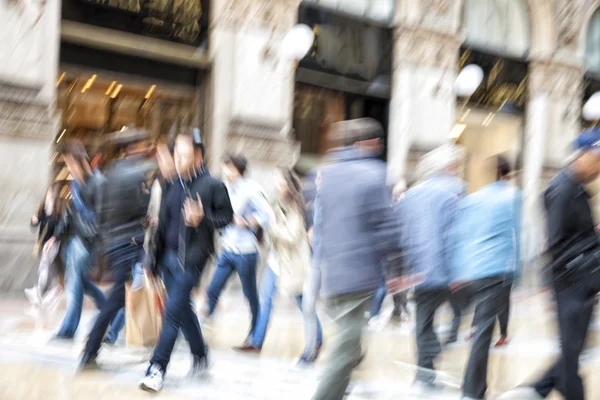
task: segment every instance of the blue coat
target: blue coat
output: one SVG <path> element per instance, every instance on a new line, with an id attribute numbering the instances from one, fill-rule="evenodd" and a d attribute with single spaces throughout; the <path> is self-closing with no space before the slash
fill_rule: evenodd
<path id="1" fill-rule="evenodd" d="M 401 238 L 404 251 L 404 261 L 407 268 L 411 273 L 418 273 L 423 275 L 424 281 L 419 287 L 423 289 L 438 289 L 448 287 L 451 280 L 451 232 L 456 216 L 457 205 L 465 189 L 464 182 L 457 177 L 440 174 L 433 176 L 410 189 L 398 204 L 397 208 L 400 215 L 402 233 Z"/>
<path id="2" fill-rule="evenodd" d="M 319 249 L 315 265 L 321 269 L 322 277 L 322 294 L 327 297 L 369 291 L 373 291 L 380 286 L 383 274 L 381 261 L 388 253 L 397 247 L 398 241 L 397 224 L 392 213 L 391 192 L 386 185 L 386 165 L 381 161 L 351 148 L 347 148 L 342 151 L 334 152 L 329 159 L 330 163 L 324 165 L 321 170 L 321 185 L 317 197 L 319 216 L 315 222 L 315 233 L 318 234 Z"/>
<path id="3" fill-rule="evenodd" d="M 520 222 L 521 194 L 518 189 L 503 181 L 499 181 L 484 187 L 463 199 L 459 204 L 456 224 L 453 231 L 452 279 L 458 281 L 469 281 L 498 276 L 505 276 L 511 278 L 517 274 L 519 269 L 520 249 Z"/>

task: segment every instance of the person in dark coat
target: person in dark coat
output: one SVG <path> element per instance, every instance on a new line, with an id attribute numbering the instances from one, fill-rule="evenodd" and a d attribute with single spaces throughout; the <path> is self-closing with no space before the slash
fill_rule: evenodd
<path id="1" fill-rule="evenodd" d="M 208 367 L 208 349 L 203 339 L 198 319 L 191 305 L 191 293 L 198 284 L 207 262 L 215 251 L 214 237 L 216 231 L 230 224 L 233 219 L 233 211 L 227 190 L 224 184 L 210 175 L 204 164 L 204 147 L 199 136 L 199 131 L 195 130 L 192 136 L 182 135 L 177 137 L 175 148 L 175 161 L 179 175 L 178 179 L 171 188 L 161 209 L 157 234 L 157 260 L 163 260 L 162 273 L 169 296 L 166 306 L 166 314 L 162 331 L 145 376 L 139 383 L 140 389 L 156 393 L 162 389 L 164 378 L 179 331 L 181 330 L 190 347 L 193 358 L 192 368 L 189 375 L 193 377 L 202 374 Z"/>

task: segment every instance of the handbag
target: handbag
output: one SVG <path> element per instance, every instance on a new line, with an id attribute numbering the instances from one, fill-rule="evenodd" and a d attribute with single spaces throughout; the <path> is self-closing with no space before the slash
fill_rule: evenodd
<path id="1" fill-rule="evenodd" d="M 156 345 L 160 335 L 164 313 L 165 295 L 165 288 L 161 281 L 151 276 L 144 272 L 143 283 L 140 288 L 132 288 L 132 284 L 128 283 L 126 287 L 126 346 L 143 347 L 152 347 Z"/>

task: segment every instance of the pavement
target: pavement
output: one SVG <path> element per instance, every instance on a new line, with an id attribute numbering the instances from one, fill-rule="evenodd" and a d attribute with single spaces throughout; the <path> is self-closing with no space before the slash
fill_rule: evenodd
<path id="1" fill-rule="evenodd" d="M 190 364 L 189 352 L 184 339 L 177 343 L 163 391 L 157 396 L 163 399 L 311 399 L 327 358 L 329 338 L 334 334 L 336 326 L 321 313 L 325 331 L 324 355 L 314 368 L 300 368 L 296 366 L 296 357 L 302 352 L 302 316 L 291 302 L 282 300 L 277 304 L 264 348 L 260 356 L 234 353 L 230 348 L 244 339 L 249 321 L 246 303 L 240 293 L 228 293 L 223 297 L 218 315 L 203 328 L 205 338 L 210 347 L 213 362 L 209 374 L 202 379 L 190 380 L 185 377 Z M 78 335 L 73 342 L 50 341 L 64 314 L 64 305 L 56 313 L 36 319 L 27 314 L 27 304 L 23 299 L 0 299 L 0 400 L 127 399 L 146 399 L 150 395 L 139 390 L 136 385 L 145 372 L 152 349 L 126 347 L 122 337 L 115 347 L 104 347 L 99 358 L 101 371 L 76 373 L 75 369 L 87 334 L 95 317 L 95 310 L 87 303 L 81 322 Z M 390 301 L 384 307 L 382 320 L 369 328 L 363 342 L 368 356 L 354 374 L 347 398 L 351 400 L 374 399 L 460 399 L 459 389 L 468 351 L 468 343 L 463 340 L 445 350 L 437 365 L 439 370 L 438 379 L 446 384 L 446 389 L 435 396 L 416 395 L 411 385 L 415 373 L 414 334 L 414 319 L 399 326 L 388 324 L 385 318 L 391 313 Z M 539 312 L 539 307 L 522 300 L 514 309 L 514 340 L 507 349 L 493 350 L 490 359 L 490 399 L 505 390 L 521 383 L 533 370 L 528 364 L 544 364 L 539 361 L 554 358 L 558 352 L 557 336 L 547 327 L 552 315 Z M 600 360 L 594 346 L 588 353 L 588 367 L 597 372 Z M 449 326 L 451 315 L 447 308 L 440 313 L 441 332 Z M 469 317 L 465 316 L 464 329 L 470 325 Z M 534 324 L 531 328 L 518 321 Z"/>

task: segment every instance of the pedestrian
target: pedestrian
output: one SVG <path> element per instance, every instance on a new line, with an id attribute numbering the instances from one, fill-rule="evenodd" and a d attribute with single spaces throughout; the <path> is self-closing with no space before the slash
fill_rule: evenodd
<path id="1" fill-rule="evenodd" d="M 597 178 L 600 173 L 600 128 L 596 127 L 582 132 L 574 141 L 574 152 L 568 165 L 551 180 L 543 195 L 548 235 L 548 251 L 551 256 L 549 266 L 556 303 L 560 338 L 560 357 L 541 379 L 531 387 L 524 387 L 512 390 L 499 398 L 503 400 L 530 400 L 546 398 L 553 390 L 559 391 L 566 400 L 585 400 L 584 386 L 579 373 L 579 357 L 583 349 L 596 303 L 596 297 L 600 289 L 600 245 L 596 231 L 590 202 L 591 196 L 585 186 Z"/>
<path id="2" fill-rule="evenodd" d="M 60 273 L 56 268 L 55 263 L 55 259 L 59 251 L 60 243 L 56 243 L 50 248 L 45 248 L 45 244 L 53 235 L 60 218 L 62 211 L 62 203 L 60 195 L 60 190 L 58 185 L 52 184 L 47 189 L 44 200 L 38 211 L 31 219 L 31 226 L 38 227 L 38 239 L 35 246 L 34 253 L 37 257 L 40 249 L 44 250 L 41 255 L 38 270 L 38 278 L 36 286 L 24 290 L 27 298 L 33 306 L 39 309 L 42 305 L 53 303 L 57 298 L 60 288 Z"/>
<path id="3" fill-rule="evenodd" d="M 141 253 L 144 235 L 143 223 L 148 209 L 149 197 L 144 191 L 147 172 L 153 166 L 145 156 L 148 137 L 148 133 L 142 130 L 130 129 L 125 132 L 120 132 L 108 137 L 108 142 L 122 152 L 123 157 L 115 160 L 109 165 L 105 173 L 106 182 L 102 193 L 103 197 L 98 214 L 98 228 L 103 244 L 102 250 L 113 277 L 114 283 L 109 292 L 106 303 L 101 309 L 87 340 L 79 368 L 84 369 L 97 368 L 96 359 L 110 322 L 114 319 L 125 304 L 125 283 L 131 277 L 133 268 Z"/>
<path id="4" fill-rule="evenodd" d="M 205 148 L 198 129 L 194 129 L 191 135 L 179 135 L 176 140 L 175 149 L 175 162 L 179 176 L 178 181 L 173 184 L 161 208 L 156 241 L 156 258 L 163 261 L 162 271 L 168 294 L 163 328 L 148 367 L 146 374 L 139 384 L 140 389 L 151 392 L 159 392 L 162 388 L 164 380 L 178 334 L 181 330 L 190 347 L 190 351 L 193 359 L 189 377 L 201 376 L 209 366 L 209 352 L 203 338 L 198 318 L 192 307 L 191 295 L 193 290 L 198 284 L 207 262 L 213 256 L 215 248 L 214 241 L 215 231 L 229 225 L 233 219 L 233 211 L 225 185 L 210 175 L 204 164 Z"/>
<path id="5" fill-rule="evenodd" d="M 398 239 L 395 220 L 392 215 L 391 191 L 386 187 L 386 166 L 381 160 L 383 129 L 377 121 L 367 118 L 333 124 L 331 130 L 344 139 L 345 148 L 330 155 L 337 158 L 320 169 L 321 180 L 315 207 L 320 215 L 315 215 L 315 233 L 318 237 L 318 249 L 314 255 L 316 264 L 322 275 L 322 294 L 326 301 L 327 311 L 340 330 L 334 338 L 330 356 L 314 397 L 317 400 L 341 400 L 344 396 L 353 370 L 363 358 L 361 343 L 362 332 L 366 323 L 365 314 L 383 275 L 382 262 L 388 253 L 397 247 Z"/>
<path id="6" fill-rule="evenodd" d="M 415 383 L 416 389 L 426 393 L 440 389 L 436 381 L 434 361 L 441 351 L 441 346 L 434 328 L 434 319 L 437 309 L 449 299 L 451 234 L 458 202 L 465 190 L 464 182 L 458 177 L 461 172 L 464 153 L 459 146 L 447 144 L 433 150 L 422 157 L 417 168 L 420 182 L 407 191 L 397 208 L 401 216 L 404 265 L 415 274 L 420 275 L 423 280 L 414 290 L 414 298 L 416 305 L 416 334 L 418 366 Z"/>
<path id="7" fill-rule="evenodd" d="M 237 349 L 242 349 L 250 344 L 259 318 L 259 301 L 257 285 L 257 271 L 259 252 L 259 244 L 265 228 L 272 219 L 273 213 L 265 194 L 258 184 L 244 177 L 249 163 L 243 155 L 235 154 L 226 154 L 222 161 L 222 168 L 234 213 L 233 222 L 222 231 L 221 240 L 223 251 L 218 260 L 214 274 L 207 290 L 208 306 L 205 312 L 206 318 L 214 314 L 221 294 L 227 282 L 233 273 L 237 272 L 240 278 L 244 295 L 248 302 L 251 313 L 251 325 L 245 340 Z"/>
<path id="8" fill-rule="evenodd" d="M 509 182 L 511 171 L 509 162 L 502 156 L 497 156 L 497 182 L 488 185 L 461 200 L 459 204 L 453 234 L 452 270 L 453 284 L 457 287 L 467 284 L 475 306 L 475 318 L 476 330 L 462 386 L 464 399 L 484 400 L 487 389 L 487 374 L 489 351 L 496 321 L 507 307 L 510 300 L 510 285 L 513 277 L 518 268 L 520 240 L 520 191 Z"/>
<path id="9" fill-rule="evenodd" d="M 155 260 L 155 234 L 158 227 L 159 214 L 161 205 L 177 175 L 175 164 L 173 158 L 173 147 L 166 143 L 162 142 L 156 146 L 156 159 L 158 167 L 155 177 L 151 185 L 149 206 L 146 218 L 143 251 L 139 260 L 134 267 L 134 276 L 139 275 L 143 273 L 143 264 L 146 263 L 146 268 L 153 271 L 157 266 Z M 104 343 L 113 345 L 117 342 L 120 332 L 125 325 L 125 307 L 119 311 L 111 325 L 111 329 L 104 340 Z M 163 257 L 161 265 L 165 268 L 178 268 L 176 260 L 176 249 L 169 255 L 167 251 Z M 170 275 L 165 276 L 163 273 L 163 281 L 166 277 L 165 285 L 168 293 L 171 287 L 169 279 Z M 167 260 L 173 260 L 169 263 Z"/>
<path id="10" fill-rule="evenodd" d="M 107 301 L 104 294 L 90 279 L 87 275 L 92 267 L 92 259 L 99 243 L 99 237 L 97 217 L 96 213 L 99 206 L 99 199 L 103 190 L 104 181 L 100 175 L 93 174 L 89 163 L 88 156 L 82 144 L 77 142 L 73 142 L 66 145 L 62 153 L 67 168 L 74 179 L 70 182 L 71 201 L 63 212 L 62 216 L 53 233 L 53 237 L 48 240 L 45 246 L 45 252 L 57 242 L 65 243 L 63 250 L 63 257 L 65 264 L 65 291 L 67 295 L 67 311 L 55 339 L 73 340 L 81 318 L 84 294 L 92 298 L 96 306 L 100 311 Z"/>
<path id="11" fill-rule="evenodd" d="M 260 301 L 261 306 L 258 322 L 250 343 L 237 350 L 245 352 L 260 352 L 265 339 L 272 308 L 273 299 L 278 291 L 293 298 L 302 311 L 303 301 L 302 294 L 305 278 L 309 267 L 311 254 L 304 215 L 305 206 L 298 177 L 289 168 L 278 168 L 276 174 L 277 198 L 273 206 L 274 218 L 269 224 L 267 231 L 271 244 L 266 270 L 263 272 Z M 307 337 L 317 336 L 317 350 L 322 346 L 322 328 L 318 318 L 316 332 L 305 332 Z M 308 354 L 312 349 L 308 349 L 300 356 L 300 361 L 306 363 L 314 362 L 317 355 Z"/>

